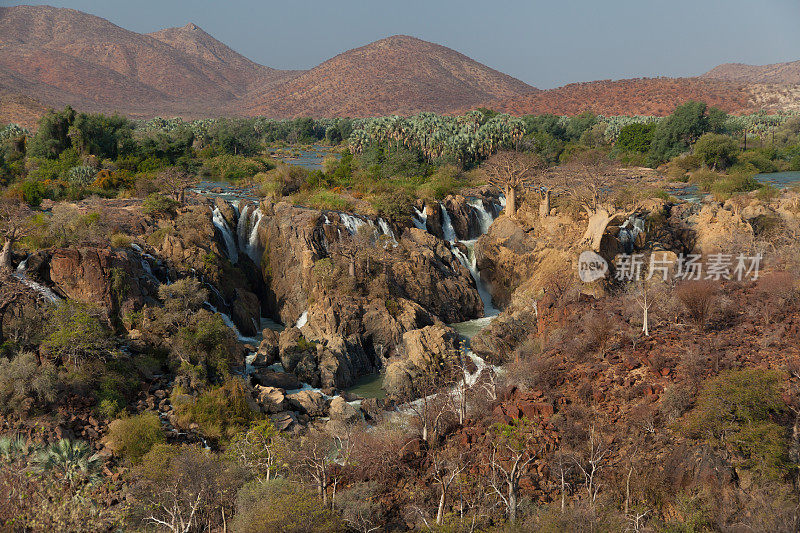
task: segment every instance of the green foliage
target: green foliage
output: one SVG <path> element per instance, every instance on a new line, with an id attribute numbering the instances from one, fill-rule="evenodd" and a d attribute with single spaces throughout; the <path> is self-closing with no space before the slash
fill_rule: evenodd
<path id="1" fill-rule="evenodd" d="M 114 450 L 122 455 L 127 460 L 134 464 L 138 464 L 154 445 L 165 442 L 165 438 L 158 415 L 151 412 L 146 412 L 135 416 L 115 420 L 109 424 L 108 436 Z"/>
<path id="2" fill-rule="evenodd" d="M 730 137 L 725 135 L 712 133 L 705 133 L 699 139 L 694 146 L 694 153 L 703 160 L 706 166 L 715 170 L 723 170 L 731 166 L 736 160 L 739 149 L 737 143 Z"/>
<path id="3" fill-rule="evenodd" d="M 249 429 L 235 434 L 225 452 L 227 457 L 261 479 L 270 479 L 278 472 L 280 465 L 281 445 L 284 444 L 279 432 L 270 419 L 253 421 Z"/>
<path id="4" fill-rule="evenodd" d="M 233 530 L 239 533 L 290 533 L 309 530 L 309 525 L 313 524 L 313 531 L 321 533 L 332 533 L 346 531 L 345 527 L 334 512 L 322 505 L 321 501 L 301 485 L 295 484 L 284 479 L 278 479 L 265 483 L 252 483 L 244 486 L 237 495 L 236 506 L 237 511 L 233 521 Z"/>
<path id="5" fill-rule="evenodd" d="M 36 405 L 43 406 L 56 400 L 59 390 L 59 383 L 54 366 L 47 362 L 39 365 L 36 357 L 33 353 L 23 352 L 10 359 L 0 359 L 0 412 L 5 413 L 14 412 L 20 414 L 27 414 Z"/>
<path id="6" fill-rule="evenodd" d="M 698 395 L 695 406 L 682 423 L 683 432 L 694 438 L 704 438 L 713 443 L 726 446 L 740 459 L 741 465 L 766 478 L 780 479 L 787 471 L 788 430 L 775 421 L 788 410 L 780 395 L 781 376 L 778 372 L 756 368 L 725 372 L 706 383 Z"/>
<path id="7" fill-rule="evenodd" d="M 179 424 L 183 427 L 187 427 L 193 423 L 197 423 L 204 435 L 228 441 L 237 433 L 248 427 L 255 419 L 260 418 L 260 414 L 252 410 L 247 400 L 247 391 L 243 383 L 235 378 L 230 378 L 222 385 L 205 391 L 196 398 L 189 400 L 173 395 L 173 404 Z"/>
<path id="8" fill-rule="evenodd" d="M 99 480 L 102 461 L 100 457 L 92 453 L 91 447 L 84 441 L 72 441 L 68 439 L 62 439 L 41 450 L 37 455 L 37 462 L 40 469 L 51 474 L 65 482 L 71 487 L 83 483 L 93 483 Z"/>
<path id="9" fill-rule="evenodd" d="M 143 200 L 141 207 L 143 213 L 154 217 L 173 216 L 175 215 L 175 211 L 180 204 L 180 203 L 159 193 L 152 193 Z"/>
<path id="10" fill-rule="evenodd" d="M 276 167 L 266 160 L 248 158 L 241 155 L 234 155 L 224 154 L 204 160 L 200 173 L 204 176 L 212 180 L 235 181 L 247 178 L 251 178 L 260 172 L 264 172 Z"/>
<path id="11" fill-rule="evenodd" d="M 51 110 L 42 117 L 39 122 L 36 134 L 29 144 L 28 151 L 31 157 L 56 158 L 66 149 L 71 147 L 72 145 L 69 135 L 69 130 L 75 119 L 76 113 L 70 106 L 66 106 L 64 110 L 57 112 Z"/>
<path id="12" fill-rule="evenodd" d="M 77 364 L 80 360 L 88 358 L 103 358 L 112 345 L 111 333 L 99 320 L 97 311 L 89 306 L 71 300 L 67 300 L 51 309 L 49 325 L 50 332 L 42 344 L 49 356 Z"/>
<path id="13" fill-rule="evenodd" d="M 649 152 L 656 127 L 656 124 L 631 123 L 621 129 L 617 139 L 616 146 L 624 150 L 644 153 Z"/>
<path id="14" fill-rule="evenodd" d="M 652 164 L 656 165 L 666 161 L 684 152 L 706 132 L 722 133 L 724 125 L 724 113 L 712 107 L 710 111 L 705 103 L 690 101 L 678 107 L 671 115 L 660 122 L 654 132 L 649 157 Z"/>

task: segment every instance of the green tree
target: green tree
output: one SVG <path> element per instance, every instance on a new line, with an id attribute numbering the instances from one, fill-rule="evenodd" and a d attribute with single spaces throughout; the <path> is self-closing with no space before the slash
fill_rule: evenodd
<path id="1" fill-rule="evenodd" d="M 36 135 L 33 138 L 28 147 L 28 152 L 30 156 L 54 159 L 58 157 L 62 151 L 73 146 L 69 135 L 70 127 L 73 125 L 76 115 L 75 111 L 70 106 L 66 106 L 63 111 L 57 112 L 51 109 L 40 119 Z"/>
<path id="2" fill-rule="evenodd" d="M 617 139 L 616 146 L 624 150 L 642 153 L 647 153 L 650 149 L 656 127 L 656 124 L 631 123 L 622 128 Z"/>
<path id="3" fill-rule="evenodd" d="M 155 413 L 145 412 L 139 415 L 115 420 L 110 423 L 108 433 L 110 447 L 131 462 L 135 464 L 139 463 L 144 455 L 155 445 L 165 441 L 160 419 Z"/>
<path id="4" fill-rule="evenodd" d="M 84 358 L 102 357 L 112 345 L 111 333 L 98 318 L 97 311 L 86 305 L 71 300 L 67 301 L 53 307 L 50 316 L 50 333 L 43 342 L 42 345 L 50 356 L 77 364 Z"/>
<path id="5" fill-rule="evenodd" d="M 713 108 L 709 110 L 707 105 L 701 102 L 691 101 L 680 106 L 668 117 L 661 121 L 654 131 L 649 157 L 651 164 L 658 165 L 688 150 L 704 133 L 709 132 L 722 133 L 726 115 L 721 111 Z"/>
<path id="6" fill-rule="evenodd" d="M 696 143 L 694 147 L 694 153 L 701 158 L 708 167 L 714 170 L 723 170 L 735 163 L 739 149 L 737 143 L 730 137 L 726 135 L 711 133 L 704 133 Z"/>

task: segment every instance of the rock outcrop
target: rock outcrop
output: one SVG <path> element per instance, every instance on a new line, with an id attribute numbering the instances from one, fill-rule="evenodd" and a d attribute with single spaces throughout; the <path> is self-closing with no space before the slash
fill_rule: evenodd
<path id="1" fill-rule="evenodd" d="M 445 366 L 447 361 L 458 353 L 458 335 L 449 327 L 442 325 L 434 325 L 408 332 L 403 335 L 402 343 L 398 348 L 399 354 L 398 358 L 390 362 L 387 367 L 383 383 L 383 388 L 389 396 L 406 399 L 416 397 L 429 391 L 420 390 L 424 385 L 419 378 L 423 374 L 432 370 L 432 365 Z"/>

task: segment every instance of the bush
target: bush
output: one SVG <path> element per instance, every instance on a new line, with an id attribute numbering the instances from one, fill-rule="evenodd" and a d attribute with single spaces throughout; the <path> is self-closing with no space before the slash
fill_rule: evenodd
<path id="1" fill-rule="evenodd" d="M 696 404 L 682 424 L 682 428 L 687 435 L 694 438 L 705 438 L 715 444 L 723 445 L 736 454 L 744 468 L 751 469 L 765 478 L 780 479 L 788 472 L 788 430 L 774 421 L 786 412 L 787 408 L 780 395 L 781 377 L 776 371 L 754 368 L 736 371 L 728 371 L 707 382 L 698 395 Z"/>
<path id="2" fill-rule="evenodd" d="M 230 378 L 225 384 L 202 393 L 199 397 L 188 401 L 177 396 L 173 397 L 173 404 L 179 424 L 183 427 L 187 427 L 193 423 L 197 423 L 204 435 L 228 441 L 238 432 L 248 427 L 250 423 L 260 417 L 259 413 L 251 409 L 244 384 L 238 379 Z"/>
<path id="3" fill-rule="evenodd" d="M 59 384 L 54 367 L 48 363 L 38 365 L 35 354 L 25 352 L 17 355 L 13 358 L 0 360 L 0 412 L 7 413 L 12 411 L 21 414 L 28 413 L 35 404 L 45 404 L 55 401 L 57 397 Z"/>
<path id="4" fill-rule="evenodd" d="M 244 486 L 237 495 L 236 504 L 236 513 L 231 528 L 237 533 L 291 533 L 309 531 L 334 533 L 346 530 L 334 512 L 326 507 L 309 491 L 300 485 L 294 484 L 284 479 L 278 479 L 265 483 L 252 483 Z"/>
<path id="5" fill-rule="evenodd" d="M 701 329 L 705 327 L 709 319 L 715 302 L 717 298 L 718 293 L 716 284 L 706 280 L 700 280 L 696 281 L 689 281 L 681 283 L 676 289 L 676 295 L 679 300 L 686 308 L 692 321 Z"/>
<path id="6" fill-rule="evenodd" d="M 102 357 L 112 344 L 111 332 L 98 320 L 97 311 L 84 304 L 69 300 L 59 305 L 54 307 L 50 316 L 51 334 L 43 341 L 42 345 L 50 356 L 77 364 L 81 359 L 88 358 Z"/>
<path id="7" fill-rule="evenodd" d="M 114 420 L 109 425 L 108 435 L 114 450 L 119 453 L 127 460 L 134 464 L 138 464 L 146 453 L 156 444 L 163 443 L 165 439 L 159 417 L 154 413 L 146 412 L 136 416 Z"/>
<path id="8" fill-rule="evenodd" d="M 153 217 L 168 216 L 174 216 L 176 208 L 180 205 L 177 201 L 166 197 L 158 193 L 151 193 L 142 203 L 142 212 Z"/>
<path id="9" fill-rule="evenodd" d="M 111 243 L 112 247 L 119 248 L 126 248 L 130 247 L 133 241 L 132 237 L 128 235 L 121 233 L 115 233 L 111 235 Z"/>

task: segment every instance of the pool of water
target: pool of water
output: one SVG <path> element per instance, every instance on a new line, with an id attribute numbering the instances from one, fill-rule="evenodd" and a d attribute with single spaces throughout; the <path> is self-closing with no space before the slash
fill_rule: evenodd
<path id="1" fill-rule="evenodd" d="M 331 151 L 331 147 L 320 145 L 312 145 L 310 149 L 295 151 L 295 149 L 289 148 L 279 152 L 275 153 L 275 157 L 288 164 L 302 167 L 311 170 L 321 170 L 323 167 L 323 160 L 329 155 L 339 158 L 339 154 Z"/>
<path id="2" fill-rule="evenodd" d="M 800 184 L 800 171 L 787 171 L 789 172 L 767 173 L 759 174 L 754 177 L 762 184 L 768 184 L 778 188 L 785 188 Z"/>
<path id="3" fill-rule="evenodd" d="M 379 373 L 375 373 L 360 377 L 352 387 L 345 389 L 349 392 L 365 398 L 385 398 L 386 394 L 382 388 L 383 378 L 383 374 Z"/>

